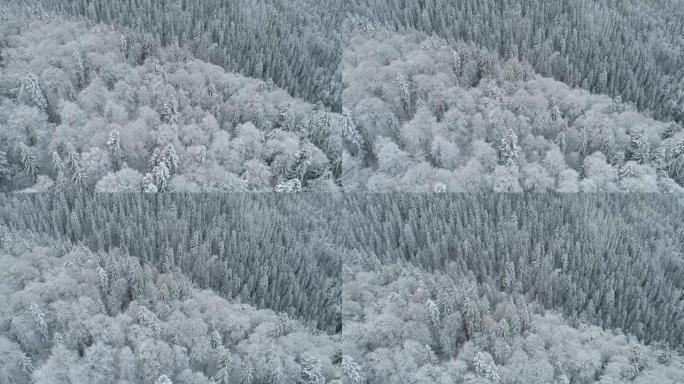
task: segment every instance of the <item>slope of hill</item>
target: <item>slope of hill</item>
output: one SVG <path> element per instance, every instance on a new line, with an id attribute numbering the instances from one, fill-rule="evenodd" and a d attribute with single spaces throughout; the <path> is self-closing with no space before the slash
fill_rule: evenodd
<path id="1" fill-rule="evenodd" d="M 97 253 L 43 236 L 32 238 L 31 233 L 4 231 L 0 251 L 0 297 L 3 303 L 0 309 L 0 382 L 10 384 L 73 384 L 154 383 L 199 384 L 244 382 L 257 383 L 293 383 L 302 378 L 314 377 L 323 382 L 339 377 L 339 341 L 287 316 L 267 309 L 260 310 L 232 299 L 228 301 L 209 291 L 198 290 L 177 270 L 160 273 L 118 249 Z"/>
<path id="2" fill-rule="evenodd" d="M 143 266 L 162 273 L 179 269 L 201 288 L 213 289 L 218 294 L 231 298 L 236 297 L 259 308 L 268 308 L 310 321 L 320 329 L 335 333 L 341 330 L 340 307 L 340 278 L 341 258 L 335 244 L 340 223 L 334 219 L 337 198 L 333 195 L 323 194 L 282 195 L 278 194 L 166 194 L 151 195 L 131 194 L 80 194 L 73 198 L 62 194 L 0 195 L 0 222 L 12 230 L 31 232 L 51 238 L 83 245 L 95 252 L 108 252 L 117 247 L 138 260 Z"/>
<path id="3" fill-rule="evenodd" d="M 454 43 L 460 40 L 487 48 L 503 59 L 513 58 L 527 61 L 541 74 L 566 83 L 571 86 L 580 86 L 592 92 L 619 96 L 638 105 L 640 111 L 652 110 L 657 119 L 683 121 L 684 113 L 684 11 L 679 0 L 628 0 L 624 1 L 546 0 L 348 0 L 353 12 L 400 32 L 413 29 L 440 36 Z"/>
<path id="4" fill-rule="evenodd" d="M 571 88 L 560 82 L 537 75 L 531 66 L 514 58 L 501 62 L 495 53 L 471 43 L 458 42 L 451 44 L 443 39 L 418 32 L 397 33 L 351 18 L 343 62 L 345 122 L 343 130 L 346 151 L 343 161 L 343 185 L 350 191 L 526 191 L 594 192 L 598 191 L 663 192 L 681 191 L 684 183 L 684 132 L 680 124 L 656 121 L 638 112 L 635 107 L 620 100 Z"/>
<path id="5" fill-rule="evenodd" d="M 125 40 L 118 32 L 104 25 L 72 21 L 56 16 L 48 20 L 17 17 L 3 22 L 0 29 L 0 186 L 4 191 L 28 188 L 34 192 L 70 189 L 108 192 L 131 191 L 236 191 L 309 190 L 335 191 L 341 159 L 341 117 L 290 96 L 272 83 L 241 76 L 193 58 L 187 50 L 176 46 L 148 52 L 148 48 Z"/>
<path id="6" fill-rule="evenodd" d="M 358 378 L 348 382 L 373 384 L 388 383 L 474 383 L 531 383 L 577 384 L 592 383 L 680 383 L 684 376 L 684 359 L 663 345 L 647 346 L 638 342 L 633 336 L 607 331 L 575 321 L 570 324 L 560 315 L 545 311 L 517 294 L 504 293 L 490 283 L 478 283 L 473 276 L 463 275 L 450 268 L 445 272 L 425 272 L 405 264 L 386 264 L 372 271 L 357 265 L 346 265 L 343 277 L 344 352 L 349 355 L 343 367 L 347 377 Z"/>
<path id="7" fill-rule="evenodd" d="M 341 57 L 339 26 L 344 15 L 340 10 L 343 2 L 304 0 L 230 0 L 174 0 L 152 1 L 100 0 L 6 0 L 7 5 L 13 5 L 22 13 L 48 15 L 52 13 L 81 18 L 116 26 L 123 31 L 128 46 L 133 50 L 143 50 L 142 55 L 135 56 L 141 65 L 146 56 L 163 47 L 178 47 L 189 50 L 195 57 L 221 66 L 227 70 L 248 76 L 272 81 L 292 95 L 314 103 L 321 103 L 336 111 L 341 110 L 339 65 Z"/>
<path id="8" fill-rule="evenodd" d="M 580 320 L 610 329 L 621 329 L 648 343 L 656 342 L 669 343 L 674 349 L 684 346 L 684 246 L 683 237 L 684 201 L 677 195 L 629 194 L 612 195 L 608 194 L 572 195 L 542 194 L 371 194 L 367 195 L 348 195 L 346 205 L 340 209 L 345 231 L 339 237 L 344 254 L 371 266 L 406 262 L 428 272 L 443 271 L 450 267 L 458 277 L 472 274 L 477 281 L 487 283 L 503 291 L 518 294 L 549 309 L 561 312 L 570 321 Z"/>

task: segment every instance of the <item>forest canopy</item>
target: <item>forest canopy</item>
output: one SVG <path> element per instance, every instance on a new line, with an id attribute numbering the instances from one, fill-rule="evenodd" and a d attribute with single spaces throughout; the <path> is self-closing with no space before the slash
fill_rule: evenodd
<path id="1" fill-rule="evenodd" d="M 496 52 L 466 41 L 451 43 L 446 39 L 416 31 L 397 33 L 375 25 L 362 18 L 351 18 L 347 24 L 343 77 L 344 81 L 344 148 L 342 180 L 346 191 L 461 192 L 493 191 L 502 192 L 618 192 L 681 192 L 684 181 L 684 131 L 680 123 L 657 121 L 639 112 L 635 106 L 621 99 L 594 94 L 539 75 L 529 63 L 516 57 L 500 60 Z"/>
<path id="2" fill-rule="evenodd" d="M 299 378 L 316 378 L 318 383 L 329 382 L 340 376 L 339 342 L 336 338 L 280 313 L 267 309 L 258 309 L 233 298 L 225 299 L 210 291 L 197 289 L 179 270 L 160 272 L 118 248 L 105 252 L 96 252 L 45 236 L 34 236 L 29 232 L 4 231 L 0 248 L 0 297 L 4 303 L 0 309 L 0 382 L 10 384 L 111 384 L 115 383 L 150 384 L 300 383 Z"/>
<path id="3" fill-rule="evenodd" d="M 684 202 L 678 195 L 620 194 L 347 194 L 340 216 L 344 220 L 342 290 L 343 351 L 349 356 L 342 370 L 357 383 L 377 384 L 426 383 L 535 383 L 574 384 L 605 383 L 680 383 L 684 375 L 684 360 L 681 355 L 684 342 L 684 249 L 681 219 L 684 215 Z"/>
<path id="4" fill-rule="evenodd" d="M 349 383 L 386 384 L 414 383 L 427 384 L 491 384 L 544 383 L 565 384 L 613 383 L 678 384 L 684 376 L 684 359 L 663 345 L 644 345 L 630 335 L 606 330 L 580 322 L 571 322 L 557 313 L 546 311 L 516 294 L 502 292 L 490 282 L 479 283 L 470 275 L 462 275 L 451 268 L 445 273 L 427 273 L 409 265 L 392 263 L 369 269 L 358 264 L 348 265 L 343 275 L 343 312 L 345 328 L 343 344 L 348 363 L 343 365 L 344 372 L 358 380 Z"/>
<path id="5" fill-rule="evenodd" d="M 198 286 L 229 298 L 237 298 L 258 308 L 269 308 L 309 322 L 315 327 L 333 333 L 340 332 L 340 279 L 341 257 L 336 246 L 337 229 L 340 223 L 334 220 L 337 196 L 325 194 L 289 198 L 279 194 L 80 194 L 75 197 L 61 194 L 0 195 L 0 223 L 14 231 L 27 231 L 65 242 L 82 245 L 94 252 L 109 252 L 115 248 L 138 259 L 141 266 L 163 273 L 179 270 Z"/>
<path id="6" fill-rule="evenodd" d="M 684 6 L 675 0 L 0 0 L 0 384 L 683 384 L 684 375 Z"/>
<path id="7" fill-rule="evenodd" d="M 571 321 L 577 320 L 627 332 L 646 342 L 664 342 L 677 349 L 684 345 L 684 247 L 681 220 L 684 215 L 684 201 L 677 195 L 629 194 L 590 194 L 353 194 L 347 195 L 345 207 L 340 210 L 346 231 L 341 246 L 348 260 L 361 260 L 364 267 L 405 262 L 432 274 L 450 267 L 459 276 L 473 275 L 477 282 L 491 284 L 499 290 L 523 295 L 526 299 L 562 313 Z"/>
<path id="8" fill-rule="evenodd" d="M 381 25 L 399 33 L 415 30 L 444 38 L 451 44 L 463 42 L 485 48 L 503 61 L 516 60 L 527 62 L 541 75 L 599 94 L 605 94 L 634 103 L 640 111 L 652 113 L 656 119 L 684 123 L 684 11 L 679 0 L 612 0 L 602 1 L 580 0 L 349 0 L 351 12 L 368 20 L 374 25 Z"/>
<path id="9" fill-rule="evenodd" d="M 81 374 L 107 384 L 112 375 L 146 383 L 161 375 L 175 383 L 206 383 L 208 378 L 269 383 L 318 384 L 341 379 L 343 383 L 515 383 L 522 382 L 585 383 L 678 383 L 684 372 L 681 347 L 684 340 L 684 272 L 681 218 L 684 214 L 684 202 L 678 195 L 612 194 L 151 194 L 10 194 L 0 200 L 1 264 L 0 295 L 6 295 L 11 304 L 0 310 L 0 354 L 22 381 Z M 230 328 L 237 326 L 235 316 L 248 316 L 242 337 L 214 331 L 211 314 L 218 308 L 227 309 Z M 110 359 L 133 359 L 135 368 L 114 365 L 105 373 L 89 368 L 110 345 L 125 349 Z M 87 313 L 119 334 L 106 333 L 80 317 L 72 318 L 63 313 Z M 161 337 L 148 358 L 149 340 L 138 343 L 141 337 L 157 337 Z M 76 302 L 60 313 L 64 300 Z M 199 314 L 186 312 L 199 305 Z M 72 291 L 84 289 L 81 299 Z"/>
<path id="10" fill-rule="evenodd" d="M 319 102 L 336 112 L 341 111 L 340 84 L 340 69 L 341 51 L 339 27 L 344 14 L 341 10 L 343 3 L 332 0 L 261 0 L 256 2 L 248 0 L 165 0 L 161 1 L 95 0 L 4 0 L 22 14 L 57 15 L 83 19 L 115 26 L 123 32 L 130 45 L 138 46 L 146 52 L 137 58 L 139 64 L 160 49 L 168 47 L 190 51 L 198 59 L 221 66 L 228 71 L 272 82 L 292 95 L 315 104 Z"/>
<path id="11" fill-rule="evenodd" d="M 176 46 L 161 48 L 132 39 L 109 26 L 53 16 L 46 19 L 17 17 L 5 19 L 0 27 L 0 186 L 1 190 L 53 191 L 76 190 L 105 192 L 224 191 L 336 191 L 341 161 L 341 116 L 293 97 L 270 81 L 248 78 L 194 58 L 187 49 Z"/>

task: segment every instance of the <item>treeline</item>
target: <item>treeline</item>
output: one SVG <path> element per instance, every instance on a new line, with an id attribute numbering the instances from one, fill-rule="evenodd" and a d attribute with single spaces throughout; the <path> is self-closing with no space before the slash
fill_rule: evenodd
<path id="1" fill-rule="evenodd" d="M 177 46 L 155 49 L 123 36 L 106 25 L 72 21 L 61 17 L 37 18 L 17 17 L 1 22 L 0 31 L 0 191 L 27 189 L 37 192 L 75 190 L 106 192 L 225 191 L 336 191 L 341 164 L 341 116 L 292 97 L 269 81 L 262 81 L 227 72 L 217 66 L 194 59 L 188 51 Z"/>
<path id="2" fill-rule="evenodd" d="M 342 365 L 350 383 L 382 384 L 387 383 L 500 383 L 504 384 L 525 383 L 587 384 L 592 383 L 679 383 L 684 375 L 684 359 L 665 345 L 647 346 L 620 332 L 610 332 L 576 321 L 569 323 L 561 316 L 544 310 L 517 292 L 502 292 L 496 281 L 478 282 L 471 274 L 462 274 L 457 262 L 451 262 L 439 271 L 427 272 L 405 262 L 390 263 L 368 269 L 362 262 L 345 265 L 343 281 L 344 352 L 349 355 Z"/>
<path id="3" fill-rule="evenodd" d="M 224 297 L 236 298 L 260 308 L 268 308 L 310 321 L 318 327 L 332 333 L 340 331 L 340 279 L 341 257 L 335 241 L 339 223 L 332 220 L 337 198 L 333 195 L 315 195 L 299 198 L 284 198 L 276 194 L 218 194 L 214 195 L 198 194 L 179 195 L 103 194 L 70 196 L 62 194 L 33 194 L 29 195 L 7 195 L 0 197 L 0 222 L 10 229 L 44 234 L 52 238 L 86 246 L 94 252 L 110 252 L 115 249 L 138 259 L 142 265 L 164 274 L 179 269 L 201 288 L 210 288 Z"/>
<path id="4" fill-rule="evenodd" d="M 619 96 L 638 105 L 640 110 L 651 110 L 657 119 L 682 121 L 684 117 L 684 40 L 684 12 L 678 0 L 645 1 L 641 0 L 616 1 L 560 0 L 512 0 L 350 0 L 355 13 L 399 32 L 415 29 L 446 38 L 451 43 L 463 41 L 491 49 L 500 58 L 527 61 L 541 74 L 566 83 L 572 87 L 579 86 L 592 92 Z"/>
<path id="5" fill-rule="evenodd" d="M 339 26 L 344 15 L 340 10 L 341 3 L 332 1 L 292 0 L 285 1 L 271 0 L 254 1 L 200 0 L 129 1 L 121 0 L 12 0 L 8 3 L 18 5 L 24 11 L 51 16 L 52 12 L 67 16 L 75 16 L 116 26 L 121 29 L 130 47 L 144 51 L 135 58 L 138 65 L 160 48 L 173 47 L 188 50 L 199 59 L 219 65 L 229 71 L 271 81 L 294 96 L 316 103 L 320 102 L 335 111 L 341 110 L 339 62 L 341 58 Z"/>
<path id="6" fill-rule="evenodd" d="M 199 290 L 177 269 L 160 272 L 120 249 L 94 253 L 85 248 L 43 236 L 36 237 L 27 232 L 4 231 L 0 252 L 0 297 L 3 303 L 0 313 L 0 382 L 10 384 L 55 384 L 59 383 L 106 384 L 120 383 L 141 384 L 314 383 L 330 382 L 340 376 L 341 350 L 337 336 L 330 336 L 282 313 L 256 308 L 233 299 L 226 300 L 213 292 Z"/>
<path id="7" fill-rule="evenodd" d="M 520 293 L 532 302 L 538 302 L 546 308 L 559 310 L 571 321 L 578 320 L 631 333 L 646 342 L 661 341 L 675 348 L 684 345 L 684 247 L 681 220 L 684 215 L 684 202 L 676 197 L 638 194 L 621 195 L 471 194 L 466 195 L 374 194 L 348 196 L 343 215 L 345 234 L 341 238 L 348 249 L 345 253 L 372 266 L 405 261 L 427 271 L 439 271 L 449 266 L 462 275 L 473 274 L 477 281 L 492 284 L 507 293 Z"/>
<path id="8" fill-rule="evenodd" d="M 656 121 L 636 111 L 634 106 L 623 101 L 570 88 L 561 82 L 539 76 L 527 62 L 512 58 L 499 60 L 496 53 L 473 43 L 455 42 L 413 31 L 402 34 L 359 22 L 350 24 L 344 58 L 344 136 L 343 183 L 346 191 L 378 191 L 425 192 L 429 191 L 566 192 L 681 192 L 684 181 L 684 131 L 681 124 Z"/>

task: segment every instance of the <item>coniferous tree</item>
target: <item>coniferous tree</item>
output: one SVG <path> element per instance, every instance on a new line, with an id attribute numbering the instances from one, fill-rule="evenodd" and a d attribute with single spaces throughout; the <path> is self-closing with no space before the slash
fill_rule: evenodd
<path id="1" fill-rule="evenodd" d="M 517 135 L 512 127 L 507 126 L 503 128 L 502 135 L 498 149 L 499 151 L 499 160 L 501 164 L 511 167 L 513 166 L 517 166 L 518 158 L 518 139 Z"/>
<path id="2" fill-rule="evenodd" d="M 23 165 L 23 171 L 34 181 L 36 180 L 38 173 L 39 169 L 36 158 L 32 150 L 27 146 L 23 143 L 20 143 L 21 160 Z"/>
<path id="3" fill-rule="evenodd" d="M 343 355 L 342 360 L 342 369 L 344 377 L 343 384 L 364 384 L 364 377 L 362 373 L 361 369 L 351 356 Z"/>
<path id="4" fill-rule="evenodd" d="M 325 379 L 321 373 L 321 369 L 320 362 L 315 358 L 305 358 L 301 363 L 300 379 L 303 384 L 325 384 Z"/>

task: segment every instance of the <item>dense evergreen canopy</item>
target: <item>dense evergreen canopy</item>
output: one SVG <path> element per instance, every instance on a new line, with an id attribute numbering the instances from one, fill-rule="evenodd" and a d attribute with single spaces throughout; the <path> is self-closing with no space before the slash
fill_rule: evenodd
<path id="1" fill-rule="evenodd" d="M 151 195 L 32 195 L 5 195 L 0 205 L 0 227 L 7 244 L 16 244 L 17 234 L 25 234 L 63 254 L 74 244 L 81 244 L 77 265 L 98 265 L 97 273 L 74 272 L 106 287 L 101 311 L 124 311 L 141 325 L 139 304 L 169 296 L 158 286 L 176 278 L 211 290 L 230 300 L 280 312 L 262 318 L 260 327 L 280 329 L 285 313 L 310 334 L 324 328 L 331 336 L 319 335 L 320 351 L 284 365 L 290 374 L 311 375 L 330 378 L 340 374 L 347 383 L 459 382 L 512 383 L 521 376 L 533 382 L 583 383 L 602 382 L 678 382 L 683 368 L 679 352 L 684 339 L 684 263 L 683 232 L 684 202 L 677 195 L 437 194 L 317 195 L 266 194 L 252 195 L 171 194 Z M 13 330 L 5 341 L 7 359 L 20 363 L 25 356 L 53 364 L 42 347 L 32 347 Z M 75 369 L 80 369 L 78 351 L 89 349 L 87 338 L 70 346 Z M 189 369 L 210 378 L 221 365 L 196 367 L 191 353 Z M 246 370 L 259 353 L 245 354 L 239 346 L 234 356 Z M 34 276 L 20 262 L 7 276 Z M 36 299 L 27 317 L 51 307 Z M 13 283 L 0 291 L 12 297 L 23 286 Z M 169 312 L 146 305 L 164 323 Z M 342 334 L 341 347 L 334 350 L 324 345 Z M 46 326 L 26 333 L 58 329 L 50 316 Z M 138 275 L 147 283 L 125 290 Z M 24 255 L 22 260 L 52 260 Z M 188 373 L 173 372 L 177 380 Z M 9 310 L 21 313 L 14 304 Z"/>
<path id="2" fill-rule="evenodd" d="M 179 269 L 202 288 L 209 288 L 226 297 L 238 298 L 259 308 L 268 308 L 310 321 L 321 329 L 336 333 L 341 329 L 340 308 L 340 279 L 341 257 L 335 243 L 339 222 L 333 221 L 337 196 L 324 194 L 298 198 L 289 198 L 276 194 L 188 194 L 148 195 L 134 194 L 79 194 L 75 197 L 58 194 L 34 194 L 0 197 L 0 221 L 13 230 L 27 230 L 77 244 L 83 244 L 94 252 L 109 252 L 116 247 L 156 271 L 167 272 Z"/>
<path id="3" fill-rule="evenodd" d="M 639 109 L 652 111 L 657 119 L 684 121 L 684 9 L 679 0 L 611 0 L 605 1 L 575 0 L 348 0 L 354 13 L 399 32 L 415 29 L 446 38 L 451 44 L 462 41 L 490 49 L 500 58 L 522 60 L 529 63 L 542 75 L 598 93 L 621 97 L 638 105 Z"/>
<path id="4" fill-rule="evenodd" d="M 349 195 L 344 210 L 346 254 L 365 265 L 374 266 L 404 261 L 430 272 L 452 268 L 460 275 L 473 274 L 477 281 L 492 284 L 505 292 L 515 292 L 550 309 L 557 309 L 573 320 L 579 319 L 608 328 L 625 330 L 648 342 L 661 341 L 678 348 L 684 345 L 684 231 L 684 203 L 680 198 L 669 195 L 635 194 L 617 195 L 476 194 L 470 195 L 372 194 L 368 195 Z"/>
<path id="5" fill-rule="evenodd" d="M 96 22 L 101 22 L 120 27 L 131 46 L 140 45 L 147 53 L 139 57 L 139 64 L 160 47 L 178 47 L 190 50 L 197 58 L 222 66 L 227 70 L 270 81 L 294 95 L 314 103 L 320 102 L 337 111 L 341 110 L 339 62 L 341 58 L 339 26 L 344 15 L 340 10 L 342 2 L 309 0 L 153 0 L 131 1 L 123 0 L 7 0 L 11 4 L 20 4 L 22 10 L 30 9 L 36 13 L 56 12 L 63 15 L 83 17 Z"/>

